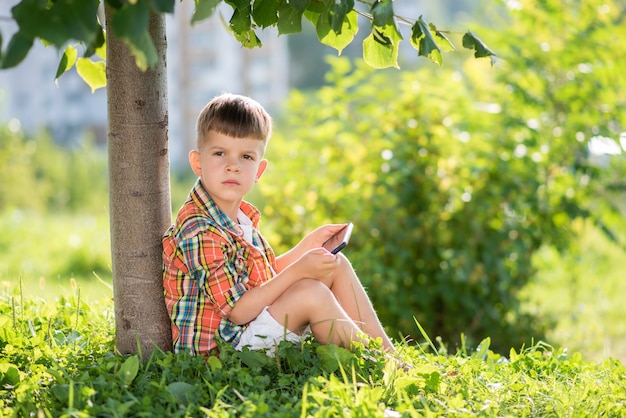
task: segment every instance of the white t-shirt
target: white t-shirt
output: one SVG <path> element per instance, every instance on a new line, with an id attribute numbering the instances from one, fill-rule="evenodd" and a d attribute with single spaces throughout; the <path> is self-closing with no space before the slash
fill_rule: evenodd
<path id="1" fill-rule="evenodd" d="M 239 228 L 243 234 L 245 240 L 254 246 L 253 240 L 252 233 L 253 228 L 252 221 L 245 215 L 241 209 L 239 209 L 238 215 L 237 219 Z"/>

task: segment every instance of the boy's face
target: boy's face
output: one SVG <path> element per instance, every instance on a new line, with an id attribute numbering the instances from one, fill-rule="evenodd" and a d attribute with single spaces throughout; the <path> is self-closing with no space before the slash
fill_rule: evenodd
<path id="1" fill-rule="evenodd" d="M 252 138 L 235 138 L 210 130 L 200 150 L 191 151 L 189 157 L 192 170 L 201 180 L 203 186 L 215 202 L 231 219 L 235 219 L 238 208 L 243 198 L 252 188 L 254 184 L 261 176 L 267 166 L 267 161 L 263 159 L 264 149 L 264 141 Z"/>

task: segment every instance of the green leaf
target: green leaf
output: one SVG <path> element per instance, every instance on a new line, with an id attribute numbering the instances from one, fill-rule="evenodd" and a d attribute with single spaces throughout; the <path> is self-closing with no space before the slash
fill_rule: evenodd
<path id="1" fill-rule="evenodd" d="M 156 49 L 147 30 L 146 30 L 141 38 L 137 39 L 127 39 L 125 42 L 131 51 L 135 59 L 137 67 L 144 71 L 156 63 L 158 59 Z"/>
<path id="2" fill-rule="evenodd" d="M 19 64 L 27 55 L 33 44 L 33 38 L 25 35 L 20 31 L 19 31 L 13 35 L 7 47 L 6 51 L 3 55 L 0 68 L 10 68 Z"/>
<path id="3" fill-rule="evenodd" d="M 235 34 L 243 34 L 251 30 L 251 22 L 250 7 L 246 7 L 244 8 L 235 8 L 232 16 L 229 22 L 229 27 L 233 30 Z"/>
<path id="4" fill-rule="evenodd" d="M 106 61 L 106 37 L 103 31 L 102 33 L 103 37 L 103 41 L 95 50 L 95 54 L 103 60 Z"/>
<path id="5" fill-rule="evenodd" d="M 486 338 L 482 340 L 480 344 L 478 346 L 475 353 L 474 352 L 473 357 L 480 359 L 484 361 L 487 357 L 489 349 L 491 342 L 490 337 L 486 337 Z"/>
<path id="6" fill-rule="evenodd" d="M 304 12 L 304 16 L 315 25 L 317 36 L 320 42 L 336 49 L 340 56 L 344 48 L 349 45 L 354 39 L 358 31 L 357 15 L 356 11 L 353 10 L 345 16 L 341 30 L 337 34 L 332 28 L 329 19 L 321 17 L 321 14 L 308 11 Z"/>
<path id="7" fill-rule="evenodd" d="M 53 379 L 61 384 L 68 382 L 67 381 L 67 380 L 63 374 L 63 371 L 54 369 L 53 368 L 49 368 L 45 371 L 49 374 L 55 378 Z"/>
<path id="8" fill-rule="evenodd" d="M 250 0 L 223 0 L 234 9 L 251 9 L 251 4 Z"/>
<path id="9" fill-rule="evenodd" d="M 102 61 L 95 62 L 87 58 L 79 58 L 76 63 L 77 74 L 90 86 L 92 93 L 97 89 L 105 87 L 107 82 L 106 77 L 106 64 Z"/>
<path id="10" fill-rule="evenodd" d="M 496 54 L 489 49 L 479 38 L 470 31 L 465 33 L 462 39 L 462 45 L 466 48 L 475 50 L 474 57 L 478 58 L 485 57 L 490 57 L 492 66 L 495 64 Z"/>
<path id="11" fill-rule="evenodd" d="M 394 15 L 393 4 L 393 0 L 382 0 L 380 1 L 374 1 L 371 8 L 371 12 L 373 17 L 373 22 L 374 26 L 378 26 L 382 27 L 392 23 Z"/>
<path id="12" fill-rule="evenodd" d="M 205 19 L 206 19 L 212 15 L 216 8 L 221 2 L 221 0 L 195 0 L 195 8 L 192 16 L 191 23 L 194 24 Z"/>
<path id="13" fill-rule="evenodd" d="M 69 399 L 70 395 L 70 385 L 68 384 L 56 384 L 50 387 L 50 389 L 52 393 L 59 401 L 63 403 L 67 403 Z"/>
<path id="14" fill-rule="evenodd" d="M 94 43 L 102 29 L 97 20 L 98 0 L 70 0 L 50 2 L 44 2 L 36 0 L 23 0 L 12 9 L 12 14 L 21 31 L 33 39 L 38 37 L 60 48 L 70 40 L 75 40 L 90 44 Z"/>
<path id="15" fill-rule="evenodd" d="M 199 396 L 198 391 L 194 385 L 184 382 L 173 382 L 168 385 L 167 389 L 174 397 L 179 404 L 186 405 L 193 403 L 197 400 Z"/>
<path id="16" fill-rule="evenodd" d="M 85 57 L 89 57 L 96 54 L 102 59 L 106 59 L 106 46 L 105 35 L 104 30 L 99 30 L 97 36 L 93 42 L 87 44 L 85 52 L 83 56 Z"/>
<path id="17" fill-rule="evenodd" d="M 446 52 L 448 52 L 456 50 L 456 48 L 448 38 L 445 34 L 436 29 L 435 25 L 431 23 L 429 25 L 431 32 L 434 32 L 438 42 L 437 45 Z"/>
<path id="18" fill-rule="evenodd" d="M 132 355 L 125 360 L 120 369 L 118 373 L 121 376 L 125 386 L 130 385 L 136 377 L 138 373 L 139 369 L 139 359 L 137 355 Z"/>
<path id="19" fill-rule="evenodd" d="M 409 389 L 412 385 L 421 390 L 427 389 L 430 392 L 438 391 L 441 375 L 438 368 L 431 364 L 421 364 L 410 371 L 412 374 L 399 376 L 394 382 L 394 389 L 398 391 L 403 391 Z"/>
<path id="20" fill-rule="evenodd" d="M 366 63 L 372 67 L 379 69 L 391 67 L 399 68 L 397 61 L 398 56 L 399 44 L 402 38 L 394 23 L 383 27 L 379 27 L 373 26 L 372 31 L 368 37 L 363 42 L 363 57 Z"/>
<path id="21" fill-rule="evenodd" d="M 0 387 L 4 388 L 6 385 L 15 386 L 19 383 L 21 379 L 20 380 L 19 370 L 16 366 L 10 363 L 0 363 Z"/>
<path id="22" fill-rule="evenodd" d="M 92 44 L 96 42 L 102 32 L 102 28 L 97 19 L 98 14 L 99 0 L 74 1 L 70 0 L 66 1 L 56 1 L 51 11 L 57 11 L 51 16 L 51 20 L 59 19 L 60 23 L 66 32 L 64 34 L 65 38 L 61 45 L 54 43 L 59 47 L 71 39 L 79 40 L 87 44 Z M 46 35 L 41 37 L 47 39 Z"/>
<path id="23" fill-rule="evenodd" d="M 302 17 L 304 10 L 301 10 L 294 7 L 289 3 L 282 3 L 278 9 L 278 20 L 277 25 L 279 34 L 288 34 L 297 33 L 301 32 L 302 28 Z"/>
<path id="24" fill-rule="evenodd" d="M 151 8 L 154 12 L 161 13 L 172 13 L 174 12 L 175 0 L 151 0 Z"/>
<path id="25" fill-rule="evenodd" d="M 328 31 L 332 29 L 335 34 L 340 35 L 345 28 L 350 28 L 353 36 L 359 27 L 352 25 L 351 14 L 356 13 L 353 0 L 343 0 L 345 1 L 308 2 L 305 11 L 305 16 L 316 28 L 318 39 L 322 39 L 326 37 Z"/>
<path id="26" fill-rule="evenodd" d="M 271 365 L 274 361 L 264 353 L 266 352 L 261 351 L 244 349 L 245 350 L 237 352 L 237 357 L 246 365 L 251 368 L 259 368 L 265 366 Z"/>
<path id="27" fill-rule="evenodd" d="M 278 6 L 278 0 L 255 0 L 253 6 L 252 16 L 256 24 L 263 28 L 271 26 L 276 24 L 278 20 L 278 16 L 277 12 Z"/>
<path id="28" fill-rule="evenodd" d="M 303 12 L 303 11 L 307 9 L 307 8 L 311 2 L 311 0 L 289 0 L 289 3 L 296 9 Z M 350 1 L 352 0 L 348 0 L 346 1 Z"/>
<path id="29" fill-rule="evenodd" d="M 233 33 L 236 39 L 244 46 L 248 48 L 261 47 L 262 45 L 261 41 L 257 36 L 254 30 L 250 30 L 242 33 Z"/>
<path id="30" fill-rule="evenodd" d="M 328 2 L 318 1 L 309 1 L 307 4 L 306 8 L 306 12 L 312 12 L 318 14 L 318 15 L 322 13 L 327 10 L 328 10 L 327 3 Z"/>
<path id="31" fill-rule="evenodd" d="M 413 26 L 410 42 L 418 51 L 418 55 L 428 57 L 433 61 L 441 65 L 442 61 L 441 51 L 434 38 L 429 27 L 421 16 L 420 17 Z"/>
<path id="32" fill-rule="evenodd" d="M 326 345 L 320 345 L 317 349 L 317 354 L 319 355 L 322 368 L 326 371 L 331 373 L 336 371 L 341 364 L 345 368 L 354 357 L 354 355 L 347 349 L 331 344 Z"/>
<path id="33" fill-rule="evenodd" d="M 331 2 L 331 6 L 328 10 L 328 17 L 330 20 L 330 24 L 334 32 L 338 34 L 341 33 L 347 14 L 354 10 L 354 0 L 345 0 L 345 1 Z"/>
<path id="34" fill-rule="evenodd" d="M 12 15 L 19 28 L 19 32 L 33 39 L 40 36 L 42 32 L 48 30 L 51 25 L 49 23 L 46 17 L 47 11 L 43 6 L 32 0 L 20 2 L 10 10 Z M 53 28 L 56 29 L 58 24 Z"/>
<path id="35" fill-rule="evenodd" d="M 224 22 L 224 19 L 220 16 L 221 20 L 224 25 L 236 39 L 244 46 L 248 48 L 261 47 L 262 45 L 260 40 L 257 36 L 254 30 L 251 29 L 240 33 L 234 31 L 232 27 Z"/>
<path id="36" fill-rule="evenodd" d="M 212 371 L 221 370 L 222 368 L 222 364 L 220 360 L 215 356 L 211 356 L 207 359 L 207 363 Z"/>
<path id="37" fill-rule="evenodd" d="M 59 78 L 59 77 L 73 66 L 76 62 L 77 57 L 78 53 L 75 47 L 71 45 L 68 45 L 63 53 L 59 63 L 55 77 L 55 80 Z"/>
<path id="38" fill-rule="evenodd" d="M 116 36 L 121 39 L 126 40 L 137 40 L 144 36 L 148 29 L 150 10 L 146 2 L 137 2 L 135 5 L 127 3 L 120 9 L 114 13 L 111 24 Z"/>

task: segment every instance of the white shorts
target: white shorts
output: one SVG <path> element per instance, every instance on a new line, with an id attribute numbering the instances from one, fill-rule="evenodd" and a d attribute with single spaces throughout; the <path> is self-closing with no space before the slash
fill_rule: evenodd
<path id="1" fill-rule="evenodd" d="M 267 311 L 269 307 L 265 307 L 261 313 L 251 322 L 241 336 L 239 344 L 235 348 L 240 351 L 246 346 L 253 350 L 265 350 L 268 355 L 273 357 L 276 348 L 280 342 L 284 340 L 299 344 L 309 331 L 308 326 L 302 336 L 294 333 L 283 326 Z"/>

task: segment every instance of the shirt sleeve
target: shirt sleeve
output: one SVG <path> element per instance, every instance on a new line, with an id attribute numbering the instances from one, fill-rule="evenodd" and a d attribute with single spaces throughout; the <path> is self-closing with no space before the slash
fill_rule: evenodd
<path id="1" fill-rule="evenodd" d="M 209 229 L 187 238 L 180 244 L 192 277 L 205 294 L 213 306 L 213 310 L 222 317 L 227 317 L 237 301 L 247 290 L 248 275 L 246 265 L 248 248 L 244 247 L 239 248 L 223 237 L 220 232 Z"/>

